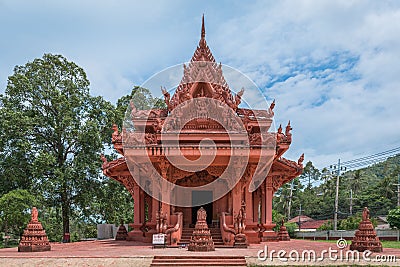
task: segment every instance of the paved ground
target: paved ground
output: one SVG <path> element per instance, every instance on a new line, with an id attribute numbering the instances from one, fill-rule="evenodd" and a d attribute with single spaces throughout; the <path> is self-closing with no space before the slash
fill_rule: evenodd
<path id="1" fill-rule="evenodd" d="M 370 255 L 364 260 L 362 253 L 358 254 L 361 260 L 352 260 L 355 256 L 348 254 L 347 249 L 340 252 L 335 243 L 320 242 L 316 242 L 304 240 L 295 240 L 284 242 L 277 242 L 252 245 L 247 249 L 234 249 L 218 248 L 213 252 L 190 252 L 185 249 L 172 248 L 160 249 L 153 249 L 149 246 L 145 244 L 135 244 L 131 242 L 108 240 L 99 240 L 64 244 L 52 243 L 52 250 L 47 252 L 25 253 L 19 253 L 16 248 L 12 248 L 0 249 L 0 266 L 149 266 L 154 255 L 220 255 L 245 256 L 248 264 L 259 265 L 285 265 L 289 264 L 300 265 L 340 265 L 359 264 L 368 265 L 372 264 L 398 266 L 400 265 L 400 249 L 384 249 L 384 253 L 374 253 Z M 311 254 L 311 260 L 308 260 L 309 251 L 315 251 L 315 256 Z M 386 262 L 393 259 L 395 256 L 398 262 Z M 260 250 L 267 251 L 267 254 L 259 252 Z M 350 261 L 345 260 L 347 254 L 350 259 Z M 293 260 L 297 257 L 296 250 L 298 254 L 298 260 Z M 302 258 L 302 254 L 305 254 L 303 262 Z M 257 259 L 259 254 L 262 259 Z"/>

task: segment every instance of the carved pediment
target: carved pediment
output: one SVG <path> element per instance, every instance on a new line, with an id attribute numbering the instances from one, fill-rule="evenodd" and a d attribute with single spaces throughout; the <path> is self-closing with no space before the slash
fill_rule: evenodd
<path id="1" fill-rule="evenodd" d="M 197 172 L 191 175 L 185 177 L 177 182 L 178 185 L 188 187 L 196 187 L 206 185 L 214 181 L 217 177 L 211 175 L 206 171 L 205 170 L 203 171 Z"/>

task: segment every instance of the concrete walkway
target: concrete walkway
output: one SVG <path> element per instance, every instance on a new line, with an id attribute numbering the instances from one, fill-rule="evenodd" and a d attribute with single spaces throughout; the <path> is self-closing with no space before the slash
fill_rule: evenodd
<path id="1" fill-rule="evenodd" d="M 400 266 L 400 249 L 384 249 L 384 253 L 374 253 L 370 255 L 364 255 L 365 259 L 363 259 L 363 254 L 359 253 L 360 260 L 357 260 L 356 255 L 349 254 L 347 248 L 340 251 L 335 243 L 321 242 L 317 242 L 305 240 L 295 240 L 283 242 L 275 242 L 252 245 L 245 249 L 236 249 L 218 248 L 212 252 L 190 252 L 185 249 L 172 248 L 158 249 L 152 249 L 149 245 L 124 241 L 104 240 L 91 241 L 61 244 L 59 243 L 52 243 L 52 250 L 45 252 L 23 253 L 18 252 L 16 248 L 12 248 L 0 249 L 0 266 L 149 266 L 152 260 L 154 255 L 211 255 L 216 256 L 220 255 L 229 256 L 245 256 L 248 265 L 318 265 L 377 265 Z M 396 262 L 393 262 L 395 256 Z"/>

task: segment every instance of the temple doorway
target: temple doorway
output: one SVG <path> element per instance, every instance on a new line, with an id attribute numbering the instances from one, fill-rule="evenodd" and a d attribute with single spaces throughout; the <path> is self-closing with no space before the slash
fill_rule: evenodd
<path id="1" fill-rule="evenodd" d="M 197 220 L 197 212 L 200 207 L 202 207 L 206 210 L 207 216 L 206 220 L 208 225 L 211 225 L 213 216 L 213 191 L 193 191 L 192 194 L 192 224 L 195 225 Z M 203 203 L 205 202 L 210 202 L 207 204 L 200 205 L 198 204 Z"/>

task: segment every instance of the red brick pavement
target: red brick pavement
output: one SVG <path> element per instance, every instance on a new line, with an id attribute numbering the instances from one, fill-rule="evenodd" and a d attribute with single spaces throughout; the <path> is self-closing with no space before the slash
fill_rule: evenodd
<path id="1" fill-rule="evenodd" d="M 0 249 L 0 265 L 5 266 L 4 264 L 7 259 L 25 259 L 30 258 L 32 259 L 45 258 L 49 259 L 54 258 L 69 258 L 80 259 L 89 258 L 93 259 L 120 258 L 151 258 L 156 255 L 220 255 L 245 256 L 249 263 L 263 264 L 270 263 L 268 264 L 291 263 L 289 262 L 282 262 L 277 258 L 279 249 L 286 251 L 286 258 L 291 250 L 297 250 L 300 256 L 304 250 L 314 250 L 318 258 L 323 250 L 336 250 L 338 249 L 335 243 L 308 241 L 310 240 L 293 240 L 289 241 L 264 243 L 250 246 L 246 249 L 236 249 L 218 248 L 212 252 L 191 252 L 186 249 L 171 248 L 161 249 L 152 249 L 149 245 L 124 241 L 104 240 L 91 241 L 71 243 L 52 243 L 51 251 L 26 253 L 17 252 L 17 248 L 12 248 Z M 370 256 L 373 260 L 376 255 L 392 255 L 397 257 L 397 266 L 400 265 L 400 249 L 393 249 L 385 248 L 383 253 L 375 253 Z M 276 250 L 273 256 L 272 263 L 269 259 L 260 262 L 257 258 L 257 253 L 265 248 L 267 246 L 269 256 L 272 250 Z M 329 257 L 326 252 L 324 256 L 329 261 Z"/>

